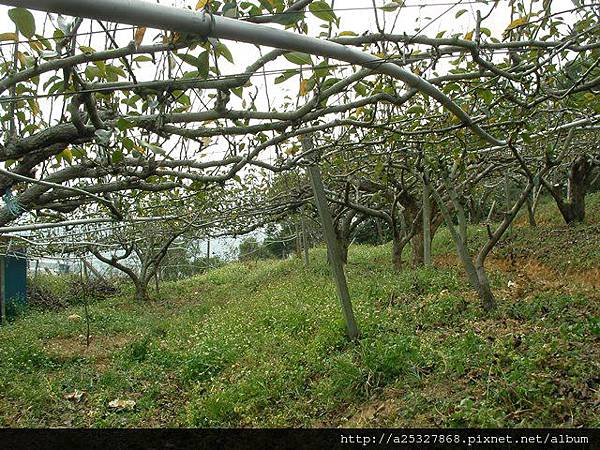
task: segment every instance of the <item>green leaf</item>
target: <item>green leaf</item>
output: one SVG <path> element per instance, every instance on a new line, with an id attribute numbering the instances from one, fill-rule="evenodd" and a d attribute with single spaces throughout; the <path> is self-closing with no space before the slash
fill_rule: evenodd
<path id="1" fill-rule="evenodd" d="M 488 105 L 492 103 L 494 96 L 493 92 L 489 90 L 483 90 L 479 92 L 480 95 L 486 104 L 488 104 Z"/>
<path id="2" fill-rule="evenodd" d="M 183 79 L 189 79 L 198 78 L 199 76 L 199 72 L 196 70 L 192 71 L 186 72 L 180 77 Z"/>
<path id="3" fill-rule="evenodd" d="M 315 76 L 319 78 L 323 78 L 329 75 L 330 73 L 330 68 L 329 64 L 325 61 L 323 61 L 323 62 L 316 66 L 314 72 Z"/>
<path id="4" fill-rule="evenodd" d="M 521 137 L 524 143 L 529 144 L 531 144 L 533 141 L 530 134 L 526 132 L 522 132 L 524 133 L 521 133 Z"/>
<path id="5" fill-rule="evenodd" d="M 126 77 L 126 74 L 122 67 L 111 65 L 106 65 L 106 72 L 108 73 L 112 73 L 118 76 L 122 77 Z"/>
<path id="6" fill-rule="evenodd" d="M 419 114 L 424 112 L 423 108 L 422 107 L 418 105 L 415 105 L 408 108 L 407 113 L 415 114 Z"/>
<path id="7" fill-rule="evenodd" d="M 64 149 L 59 155 L 70 164 L 72 163 L 73 155 L 71 149 L 68 147 Z"/>
<path id="8" fill-rule="evenodd" d="M 133 60 L 138 63 L 144 62 L 148 62 L 152 61 L 152 58 L 146 55 L 142 55 L 135 57 Z"/>
<path id="9" fill-rule="evenodd" d="M 364 83 L 360 82 L 354 86 L 354 90 L 360 95 L 363 96 L 367 96 L 368 94 L 367 87 Z"/>
<path id="10" fill-rule="evenodd" d="M 281 75 L 275 79 L 275 84 L 279 84 L 289 79 L 294 76 L 299 74 L 299 71 L 295 70 L 286 70 L 286 71 L 281 74 L 283 75 Z"/>
<path id="11" fill-rule="evenodd" d="M 85 46 L 80 46 L 79 49 L 85 54 L 93 54 L 95 51 L 95 49 L 91 47 Z"/>
<path id="12" fill-rule="evenodd" d="M 198 67 L 199 65 L 198 58 L 190 54 L 184 53 L 176 53 L 175 55 L 182 60 L 187 63 L 193 66 Z"/>
<path id="13" fill-rule="evenodd" d="M 221 55 L 225 57 L 230 63 L 234 63 L 234 60 L 232 55 L 230 51 L 226 45 L 220 42 L 217 42 L 215 50 L 217 55 Z"/>
<path id="14" fill-rule="evenodd" d="M 331 8 L 331 6 L 324 1 L 317 1 L 309 4 L 309 9 L 312 14 L 318 18 L 322 20 L 330 23 L 336 21 L 337 17 Z"/>
<path id="15" fill-rule="evenodd" d="M 74 147 L 76 148 L 72 148 L 71 151 L 73 157 L 79 159 L 81 159 L 86 156 L 86 152 L 83 148 L 79 147 Z"/>
<path id="16" fill-rule="evenodd" d="M 198 58 L 198 71 L 201 78 L 207 78 L 209 73 L 209 55 L 208 51 L 204 51 L 206 52 L 201 53 Z"/>
<path id="17" fill-rule="evenodd" d="M 190 54 L 180 54 L 178 53 L 175 55 L 184 61 L 189 64 L 196 67 L 198 70 L 198 75 L 202 78 L 207 78 L 209 69 L 209 55 L 208 51 L 204 51 L 197 57 Z"/>
<path id="18" fill-rule="evenodd" d="M 241 99 L 243 99 L 243 87 L 237 87 L 239 88 L 235 88 L 231 89 L 232 92 Z"/>
<path id="19" fill-rule="evenodd" d="M 148 142 L 142 139 L 139 140 L 140 145 L 156 154 L 160 154 L 163 155 L 166 153 L 161 147 L 154 144 Z"/>
<path id="20" fill-rule="evenodd" d="M 277 23 L 283 25 L 291 25 L 296 23 L 303 19 L 304 19 L 304 13 L 296 11 L 289 11 L 291 12 L 282 13 L 275 16 L 272 18 L 273 23 Z"/>
<path id="21" fill-rule="evenodd" d="M 311 58 L 310 55 L 304 53 L 298 52 L 291 52 L 284 55 L 284 57 L 289 61 L 295 64 L 300 65 L 312 65 L 313 63 Z"/>
<path id="22" fill-rule="evenodd" d="M 122 144 L 124 148 L 131 151 L 134 147 L 134 143 L 132 139 L 128 137 L 124 137 L 121 141 Z"/>
<path id="23" fill-rule="evenodd" d="M 237 18 L 238 14 L 238 10 L 237 5 L 234 1 L 230 3 L 225 3 L 222 10 L 222 15 L 226 17 L 233 18 Z"/>
<path id="24" fill-rule="evenodd" d="M 102 72 L 101 71 L 98 67 L 88 65 L 85 70 L 85 74 L 88 80 L 92 80 L 96 78 L 102 78 L 103 76 Z"/>
<path id="25" fill-rule="evenodd" d="M 35 33 L 35 20 L 31 12 L 24 8 L 14 8 L 9 10 L 8 14 L 10 18 L 15 24 L 17 28 L 24 36 L 28 38 L 32 38 Z"/>
<path id="26" fill-rule="evenodd" d="M 380 7 L 380 9 L 386 12 L 392 12 L 399 8 L 401 5 L 396 2 L 390 2 Z"/>
<path id="27" fill-rule="evenodd" d="M 124 160 L 124 156 L 122 151 L 118 150 L 115 150 L 112 154 L 111 159 L 113 164 L 116 164 Z"/>
<path id="28" fill-rule="evenodd" d="M 135 125 L 129 121 L 123 118 L 119 118 L 116 123 L 117 127 L 120 131 L 125 131 L 133 127 Z"/>

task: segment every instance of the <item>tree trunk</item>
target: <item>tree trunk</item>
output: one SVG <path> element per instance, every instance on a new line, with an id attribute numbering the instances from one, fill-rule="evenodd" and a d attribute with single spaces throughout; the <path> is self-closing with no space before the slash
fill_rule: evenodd
<path id="1" fill-rule="evenodd" d="M 569 211 L 567 223 L 583 222 L 585 218 L 585 197 L 587 192 L 589 176 L 591 169 L 591 165 L 587 157 L 581 156 L 573 164 L 569 175 L 569 179 L 567 199 L 569 208 Z"/>
<path id="2" fill-rule="evenodd" d="M 138 279 L 135 283 L 135 300 L 139 302 L 145 302 L 149 301 L 148 288 L 147 290 L 148 281 L 146 280 Z"/>
<path id="3" fill-rule="evenodd" d="M 381 222 L 382 221 L 378 218 L 376 218 L 375 221 L 376 228 L 378 239 L 378 244 L 380 245 L 384 243 L 384 237 L 383 230 Z"/>
<path id="4" fill-rule="evenodd" d="M 481 300 L 483 309 L 487 312 L 493 310 L 496 306 L 496 301 L 490 286 L 489 279 L 485 270 L 484 266 L 481 264 L 476 267 L 478 282 L 478 291 L 480 299 Z"/>
<path id="5" fill-rule="evenodd" d="M 466 221 L 462 207 L 457 199 L 456 193 L 450 185 L 446 183 L 447 190 L 457 211 L 457 215 L 459 222 L 458 226 L 454 225 L 451 214 L 437 191 L 432 188 L 432 192 L 437 202 L 456 247 L 458 255 L 462 262 L 468 277 L 470 284 L 477 293 L 482 303 L 484 310 L 487 311 L 495 307 L 495 300 L 491 290 L 488 278 L 483 266 L 483 256 L 476 266 L 467 248 Z"/>
<path id="6" fill-rule="evenodd" d="M 394 269 L 398 272 L 402 270 L 402 255 L 405 244 L 405 241 L 401 240 L 398 236 L 394 236 L 393 240 L 392 257 L 392 262 Z"/>
<path id="7" fill-rule="evenodd" d="M 411 243 L 412 253 L 411 262 L 414 267 L 418 267 L 424 265 L 424 235 L 422 229 L 418 229 L 416 235 L 411 239 Z"/>
<path id="8" fill-rule="evenodd" d="M 592 166 L 586 156 L 581 156 L 572 163 L 569 175 L 567 198 L 565 202 L 561 190 L 560 185 L 551 185 L 543 179 L 543 183 L 554 199 L 561 214 L 566 224 L 570 224 L 583 222 L 585 218 L 585 196 L 588 190 Z"/>
<path id="9" fill-rule="evenodd" d="M 504 175 L 504 179 L 505 201 L 505 212 L 507 212 L 511 209 L 512 205 L 511 193 L 510 172 L 507 170 Z M 512 233 L 512 223 L 506 233 L 510 236 Z"/>
<path id="10" fill-rule="evenodd" d="M 526 203 L 526 208 L 527 210 L 529 223 L 530 227 L 536 227 L 537 225 L 535 217 L 535 204 L 534 200 L 530 194 L 527 198 Z"/>
<path id="11" fill-rule="evenodd" d="M 295 232 L 296 236 L 295 243 L 296 243 L 295 248 L 295 253 L 297 258 L 300 259 L 302 251 L 302 240 L 300 231 L 300 227 L 298 223 L 296 223 L 295 226 Z"/>
<path id="12" fill-rule="evenodd" d="M 343 263 L 347 264 L 348 260 L 349 240 L 345 238 L 338 238 L 339 247 L 340 251 L 340 255 Z"/>

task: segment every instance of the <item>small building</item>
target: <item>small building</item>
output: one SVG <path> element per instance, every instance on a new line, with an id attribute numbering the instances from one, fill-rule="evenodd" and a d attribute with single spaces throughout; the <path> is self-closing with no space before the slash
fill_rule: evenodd
<path id="1" fill-rule="evenodd" d="M 3 323 L 7 316 L 26 307 L 27 301 L 27 259 L 25 251 L 11 251 L 9 254 L 0 256 L 0 310 Z"/>

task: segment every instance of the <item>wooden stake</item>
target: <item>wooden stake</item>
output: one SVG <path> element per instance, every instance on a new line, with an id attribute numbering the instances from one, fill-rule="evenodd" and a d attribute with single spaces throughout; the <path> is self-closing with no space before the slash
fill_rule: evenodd
<path id="1" fill-rule="evenodd" d="M 303 205 L 301 213 L 302 240 L 303 248 L 303 255 L 304 265 L 307 266 L 309 265 L 309 246 L 305 216 L 305 208 Z"/>
<path id="2" fill-rule="evenodd" d="M 320 170 L 314 159 L 312 159 L 312 165 L 308 167 L 308 172 L 312 187 L 316 204 L 321 221 L 329 255 L 330 255 L 329 261 L 341 306 L 347 329 L 347 335 L 352 340 L 357 339 L 359 332 L 355 319 L 351 302 L 339 246 L 334 229 L 331 213 L 328 206 Z M 303 141 L 303 147 L 305 152 L 312 150 L 313 144 L 311 139 L 305 138 Z"/>
<path id="3" fill-rule="evenodd" d="M 88 270 L 95 276 L 100 280 L 106 284 L 108 284 L 107 280 L 106 280 L 100 272 L 94 268 L 92 264 L 87 261 L 86 259 L 82 259 L 83 265 L 85 270 L 86 276 L 87 278 L 87 270 Z"/>
<path id="4" fill-rule="evenodd" d="M 429 268 L 432 264 L 431 245 L 431 211 L 430 190 L 430 186 L 427 173 L 423 173 L 423 233 L 424 265 Z"/>

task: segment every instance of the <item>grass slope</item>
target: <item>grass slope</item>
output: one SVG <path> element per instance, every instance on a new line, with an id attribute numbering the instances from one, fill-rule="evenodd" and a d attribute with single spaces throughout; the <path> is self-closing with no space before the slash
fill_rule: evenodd
<path id="1" fill-rule="evenodd" d="M 558 225 L 543 222 L 537 230 L 516 226 L 515 233 L 490 262 L 493 283 L 501 307 L 491 315 L 483 314 L 453 257 L 447 254 L 453 248 L 446 232 L 440 232 L 434 244 L 436 269 L 408 269 L 397 275 L 389 265 L 390 246 L 351 248 L 348 269 L 350 289 L 362 334 L 360 341 L 352 344 L 344 338 L 344 328 L 322 248 L 312 251 L 310 268 L 304 268 L 299 260 L 235 263 L 201 276 L 164 286 L 158 300 L 146 305 L 135 304 L 130 294 L 91 304 L 92 345 L 86 349 L 83 321 L 67 320 L 70 314 L 84 315 L 80 305 L 58 312 L 33 312 L 0 331 L 0 426 L 92 426 L 96 427 L 215 426 L 600 426 L 600 296 L 587 272 L 600 269 L 598 239 L 572 239 L 568 233 L 589 233 L 594 221 L 565 233 L 549 233 Z M 135 408 L 110 408 L 110 400 L 135 400 Z M 574 256 L 567 265 L 562 255 L 567 251 Z M 485 230 L 473 229 L 474 236 L 482 236 Z M 567 250 L 557 251 L 554 247 L 565 244 Z"/>

